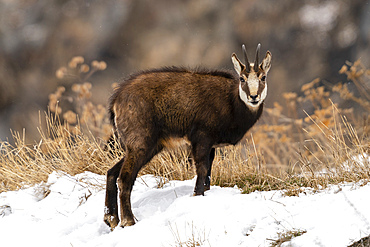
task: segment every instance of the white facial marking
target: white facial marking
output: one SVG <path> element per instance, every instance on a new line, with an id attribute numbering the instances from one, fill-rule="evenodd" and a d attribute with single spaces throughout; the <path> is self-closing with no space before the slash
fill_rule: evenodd
<path id="1" fill-rule="evenodd" d="M 248 77 L 247 84 L 249 88 L 250 94 L 251 95 L 253 95 L 251 96 L 257 95 L 259 84 L 259 79 L 255 73 L 251 73 Z"/>
<path id="2" fill-rule="evenodd" d="M 266 83 L 264 88 L 262 92 L 261 93 L 261 97 L 260 101 L 262 101 L 266 98 L 267 94 L 267 83 Z"/>

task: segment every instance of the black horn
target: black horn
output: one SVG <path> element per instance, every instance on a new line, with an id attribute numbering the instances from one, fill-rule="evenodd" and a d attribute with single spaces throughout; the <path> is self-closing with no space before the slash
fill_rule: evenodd
<path id="1" fill-rule="evenodd" d="M 255 73 L 256 72 L 258 71 L 259 61 L 259 53 L 261 44 L 259 43 L 257 47 L 256 54 L 256 56 L 253 69 L 254 69 Z"/>
<path id="2" fill-rule="evenodd" d="M 244 60 L 246 68 L 246 72 L 249 73 L 250 73 L 250 64 L 248 60 L 247 55 L 246 49 L 244 44 L 243 43 L 242 47 L 244 58 Z"/>

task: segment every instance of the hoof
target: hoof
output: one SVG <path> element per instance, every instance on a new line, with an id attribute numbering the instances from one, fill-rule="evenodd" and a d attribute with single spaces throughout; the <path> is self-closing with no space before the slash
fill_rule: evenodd
<path id="1" fill-rule="evenodd" d="M 199 193 L 195 192 L 194 191 L 193 196 L 204 196 L 204 191 L 203 193 Z"/>
<path id="2" fill-rule="evenodd" d="M 125 228 L 123 227 L 131 226 L 135 224 L 135 220 L 133 219 L 125 219 L 121 221 L 120 227 Z"/>
<path id="3" fill-rule="evenodd" d="M 119 221 L 118 217 L 108 214 L 105 214 L 104 217 L 104 221 L 111 229 L 112 232 L 117 225 L 118 225 Z"/>
<path id="4" fill-rule="evenodd" d="M 210 190 L 210 185 L 205 185 L 204 187 L 204 191 L 206 191 Z"/>

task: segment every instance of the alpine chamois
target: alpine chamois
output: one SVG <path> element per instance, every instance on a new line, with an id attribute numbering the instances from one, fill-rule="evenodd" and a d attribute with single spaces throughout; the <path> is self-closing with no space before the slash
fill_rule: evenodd
<path id="1" fill-rule="evenodd" d="M 118 185 L 119 189 L 121 227 L 128 226 L 135 224 L 134 216 L 131 209 L 130 195 L 135 180 L 140 169 L 146 164 L 168 144 L 172 138 L 185 138 L 191 145 L 191 151 L 195 164 L 197 176 L 194 195 L 204 195 L 204 191 L 210 189 L 210 183 L 211 169 L 216 147 L 226 144 L 234 145 L 240 141 L 248 130 L 254 125 L 261 115 L 267 91 L 266 77 L 271 65 L 271 54 L 269 50 L 260 64 L 259 60 L 260 43 L 256 51 L 255 63 L 249 63 L 244 44 L 242 48 L 244 57 L 244 65 L 233 52 L 231 58 L 237 75 L 230 71 L 197 69 L 193 70 L 179 67 L 168 67 L 140 72 L 132 75 L 120 84 L 113 94 L 110 100 L 110 118 L 115 131 L 125 149 L 125 156 L 107 172 L 106 192 L 104 221 L 113 229 L 119 224 L 117 197 Z"/>

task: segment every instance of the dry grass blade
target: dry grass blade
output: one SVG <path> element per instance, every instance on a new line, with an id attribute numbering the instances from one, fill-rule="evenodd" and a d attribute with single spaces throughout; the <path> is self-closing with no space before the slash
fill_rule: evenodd
<path id="1" fill-rule="evenodd" d="M 273 241 L 272 242 L 270 246 L 276 247 L 274 246 L 280 247 L 283 243 L 291 241 L 293 238 L 298 237 L 302 235 L 308 231 L 302 230 L 291 230 L 283 233 L 279 233 L 278 235 L 278 239 L 277 240 L 273 240 L 267 239 L 271 241 Z"/>

